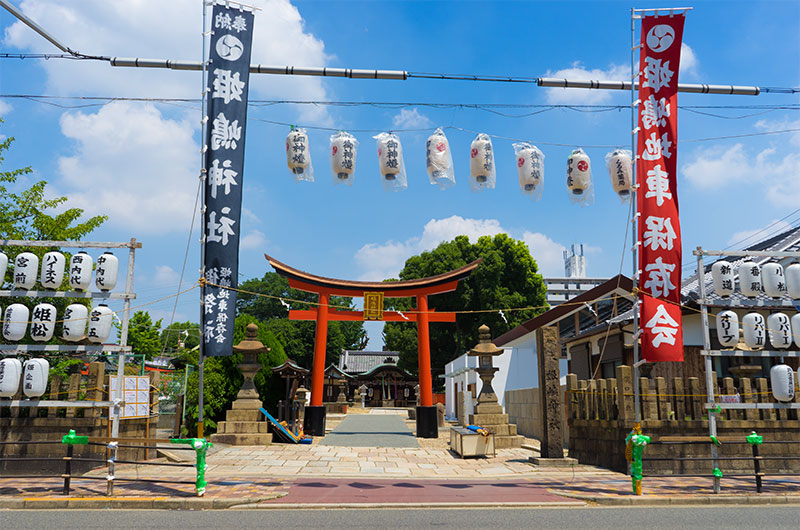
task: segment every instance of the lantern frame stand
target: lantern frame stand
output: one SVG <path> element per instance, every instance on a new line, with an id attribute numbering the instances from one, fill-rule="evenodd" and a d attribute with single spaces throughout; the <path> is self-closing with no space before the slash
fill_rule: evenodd
<path id="1" fill-rule="evenodd" d="M 7 290 L 0 290 L 0 296 L 9 297 L 48 298 L 123 299 L 123 314 L 121 320 L 119 345 L 86 345 L 10 344 L 0 345 L 0 357 L 9 357 L 19 352 L 92 352 L 96 353 L 111 352 L 118 352 L 117 388 L 124 388 L 123 382 L 126 354 L 131 353 L 131 347 L 127 345 L 131 300 L 136 298 L 133 288 L 133 275 L 136 249 L 142 248 L 142 243 L 133 238 L 127 242 L 50 241 L 1 240 L 0 246 L 72 248 L 92 248 L 101 249 L 128 248 L 129 252 L 125 288 L 124 292 L 98 291 L 100 292 L 34 290 L 17 289 Z M 123 401 L 119 398 L 104 402 L 82 401 L 27 400 L 0 400 L 0 406 L 21 407 L 74 407 L 81 408 L 112 407 L 112 437 L 118 437 Z"/>
<path id="2" fill-rule="evenodd" d="M 726 410 L 800 409 L 800 403 L 731 403 L 715 402 L 715 386 L 712 357 L 776 357 L 782 360 L 786 357 L 800 357 L 800 349 L 746 351 L 734 349 L 724 350 L 713 350 L 711 346 L 708 313 L 709 302 L 706 291 L 704 256 L 735 257 L 750 258 L 754 257 L 767 258 L 792 258 L 800 260 L 800 252 L 780 251 L 709 251 L 699 246 L 692 252 L 697 258 L 697 273 L 700 297 L 697 302 L 700 305 L 704 346 L 700 353 L 704 358 L 707 400 L 704 407 L 708 414 L 709 436 L 713 438 L 717 436 L 717 428 L 716 415 Z M 768 309 L 787 308 L 787 303 L 781 299 L 748 300 L 749 303 L 737 303 L 732 300 L 718 300 L 712 305 L 726 307 L 730 309 Z M 716 444 L 711 444 L 712 467 L 718 468 L 718 452 Z M 720 476 L 714 475 L 714 493 L 720 493 Z"/>

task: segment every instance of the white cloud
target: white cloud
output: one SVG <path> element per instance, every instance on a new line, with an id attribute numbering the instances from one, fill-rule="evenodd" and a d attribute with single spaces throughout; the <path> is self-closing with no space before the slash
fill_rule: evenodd
<path id="1" fill-rule="evenodd" d="M 257 250 L 262 249 L 266 246 L 267 242 L 265 234 L 258 230 L 254 230 L 243 236 L 240 242 L 240 250 Z"/>
<path id="2" fill-rule="evenodd" d="M 567 247 L 554 241 L 544 234 L 540 233 L 533 233 L 525 231 L 522 238 L 527 245 L 531 254 L 537 262 L 539 272 L 546 277 L 559 277 L 564 275 L 564 269 L 563 252 Z"/>
<path id="3" fill-rule="evenodd" d="M 179 281 L 179 273 L 171 267 L 167 265 L 157 265 L 154 277 L 154 286 L 170 286 L 177 285 Z"/>
<path id="4" fill-rule="evenodd" d="M 391 241 L 381 244 L 372 243 L 364 245 L 355 255 L 355 262 L 363 272 L 359 278 L 365 280 L 380 280 L 397 276 L 409 257 L 437 247 L 441 242 L 453 240 L 457 235 L 467 235 L 472 242 L 485 235 L 494 235 L 507 232 L 496 219 L 472 219 L 452 216 L 444 219 L 432 219 L 425 225 L 421 236 L 410 238 L 404 242 Z M 538 265 L 540 273 L 549 276 L 563 276 L 563 245 L 554 241 L 544 234 L 525 231 L 521 238 L 528 246 Z"/>
<path id="5" fill-rule="evenodd" d="M 134 234 L 142 232 L 159 233 L 188 230 L 194 204 L 200 150 L 193 138 L 193 126 L 189 123 L 165 119 L 153 105 L 144 105 L 125 102 L 115 102 L 104 106 L 97 113 L 87 114 L 79 112 L 63 114 L 60 122 L 63 134 L 76 142 L 75 155 L 58 159 L 63 180 L 58 183 L 59 191 L 69 196 L 71 205 L 85 209 L 88 215 L 109 214 L 109 224 L 122 227 Z"/>
<path id="6" fill-rule="evenodd" d="M 772 221 L 762 228 L 741 231 L 733 234 L 727 244 L 739 248 L 745 248 L 757 242 L 789 229 L 791 226 L 789 222 L 777 220 Z"/>
<path id="7" fill-rule="evenodd" d="M 393 127 L 396 129 L 409 129 L 430 128 L 432 125 L 432 121 L 426 116 L 420 113 L 415 107 L 414 109 L 402 109 L 398 114 L 393 117 Z"/>
<path id="8" fill-rule="evenodd" d="M 0 100 L 0 118 L 1 118 L 5 116 L 13 110 L 12 106 L 6 102 L 2 100 Z"/>
<path id="9" fill-rule="evenodd" d="M 202 25 L 201 3 L 193 0 L 146 0 L 128 1 L 84 0 L 80 2 L 64 2 L 60 0 L 24 0 L 19 6 L 21 10 L 67 46 L 82 53 L 109 56 L 168 59 L 194 61 L 201 60 L 200 36 Z M 154 69 L 112 67 L 103 62 L 51 60 L 39 62 L 47 73 L 46 93 L 66 95 L 72 94 L 121 95 L 173 97 L 195 97 L 199 90 L 199 73 Z M 325 66 L 329 60 L 322 41 L 306 31 L 299 10 L 287 0 L 250 0 L 250 4 L 263 9 L 256 12 L 252 62 L 270 65 Z M 292 95 L 294 99 L 325 99 L 325 88 L 321 78 L 255 75 L 251 79 L 251 93 L 264 97 Z M 6 28 L 4 44 L 21 50 L 45 53 L 57 51 L 52 45 L 19 21 Z M 327 111 L 323 108 L 300 106 L 299 111 L 301 118 L 316 121 L 327 121 Z"/>
<path id="10" fill-rule="evenodd" d="M 577 60 L 571 67 L 553 72 L 548 70 L 544 77 L 550 77 L 573 80 L 602 80 L 617 81 L 628 80 L 630 76 L 630 67 L 622 65 L 610 65 L 607 70 L 595 69 L 587 70 Z M 546 94 L 548 103 L 555 104 L 601 104 L 610 101 L 614 91 L 604 90 L 591 90 L 579 88 L 548 88 Z"/>
<path id="11" fill-rule="evenodd" d="M 692 48 L 684 42 L 682 42 L 681 47 L 680 67 L 679 74 L 680 76 L 687 75 L 696 75 L 699 62 Z"/>

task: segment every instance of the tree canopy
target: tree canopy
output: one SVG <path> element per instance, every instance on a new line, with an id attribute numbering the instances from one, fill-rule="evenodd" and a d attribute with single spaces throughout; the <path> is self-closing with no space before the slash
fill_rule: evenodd
<path id="1" fill-rule="evenodd" d="M 431 366 L 435 382 L 439 382 L 436 376 L 444 373 L 446 364 L 478 343 L 478 326 L 488 324 L 494 337 L 504 333 L 545 310 L 546 302 L 544 281 L 525 243 L 514 239 L 505 234 L 483 236 L 473 245 L 467 236 L 458 236 L 454 240 L 442 243 L 434 250 L 409 258 L 399 276 L 401 280 L 417 279 L 439 274 L 462 267 L 479 258 L 484 259 L 469 277 L 459 282 L 458 288 L 452 292 L 431 296 L 428 306 L 439 311 L 466 311 L 456 315 L 456 323 L 434 323 L 430 325 Z M 401 352 L 399 366 L 414 373 L 418 368 L 416 323 L 387 323 L 384 328 L 384 340 L 388 349 Z M 412 299 L 391 299 L 392 306 L 398 310 L 411 309 Z M 500 314 L 500 310 L 504 311 L 506 322 Z M 525 307 L 533 309 L 509 311 Z"/>
<path id="2" fill-rule="evenodd" d="M 267 330 L 271 331 L 282 343 L 287 356 L 302 366 L 310 368 L 313 357 L 315 330 L 315 321 L 288 321 L 288 308 L 281 303 L 281 298 L 294 309 L 308 309 L 314 306 L 303 302 L 316 302 L 317 298 L 315 294 L 290 288 L 287 279 L 274 272 L 267 272 L 262 279 L 252 278 L 238 285 L 241 290 L 268 295 L 262 296 L 240 293 L 237 300 L 237 314 L 242 315 L 249 315 L 262 322 Z M 326 355 L 326 364 L 337 363 L 341 352 L 346 349 L 363 349 L 367 342 L 367 335 L 362 322 L 331 321 L 328 325 Z M 330 302 L 331 306 L 353 308 L 352 298 L 340 297 L 331 297 Z"/>

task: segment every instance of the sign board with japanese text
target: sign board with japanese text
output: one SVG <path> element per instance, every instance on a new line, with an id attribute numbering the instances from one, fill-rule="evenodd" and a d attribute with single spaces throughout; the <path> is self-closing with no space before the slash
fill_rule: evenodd
<path id="1" fill-rule="evenodd" d="M 642 354 L 645 361 L 683 361 L 682 325 L 680 302 L 681 272 L 681 236 L 678 211 L 677 176 L 677 93 L 681 44 L 685 16 L 681 14 L 664 16 L 646 16 L 642 18 L 639 88 L 637 161 L 637 181 L 639 185 L 637 196 L 639 258 L 639 286 L 641 293 Z"/>
<path id="2" fill-rule="evenodd" d="M 150 380 L 148 376 L 124 376 L 123 379 L 124 390 L 122 394 L 121 419 L 146 418 L 150 416 Z M 109 378 L 110 394 L 112 401 L 120 396 L 118 389 L 118 378 L 113 375 Z M 113 406 L 111 409 L 113 415 Z"/>
<path id="3" fill-rule="evenodd" d="M 205 166 L 207 170 L 205 186 L 204 234 L 205 246 L 204 276 L 207 283 L 204 289 L 203 304 L 203 319 L 204 353 L 208 356 L 224 356 L 232 354 L 236 291 L 224 287 L 238 288 L 238 253 L 239 249 L 247 103 L 252 36 L 254 16 L 251 12 L 214 4 L 212 15 L 207 92 L 207 132 L 205 140 Z"/>
<path id="4" fill-rule="evenodd" d="M 363 316 L 364 320 L 383 320 L 384 300 L 384 292 L 364 292 L 364 307 Z"/>

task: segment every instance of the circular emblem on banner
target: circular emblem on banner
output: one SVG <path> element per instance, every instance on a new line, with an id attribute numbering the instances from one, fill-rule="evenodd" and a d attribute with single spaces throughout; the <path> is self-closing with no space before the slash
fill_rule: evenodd
<path id="1" fill-rule="evenodd" d="M 226 34 L 219 38 L 216 43 L 216 51 L 221 58 L 230 61 L 235 61 L 241 57 L 244 51 L 243 44 L 238 38 L 230 34 Z"/>
<path id="2" fill-rule="evenodd" d="M 657 25 L 651 28 L 646 37 L 646 41 L 647 45 L 653 52 L 658 53 L 662 52 L 668 49 L 675 40 L 675 34 L 674 29 L 669 25 L 664 24 L 660 25 Z"/>
<path id="3" fill-rule="evenodd" d="M 587 162 L 583 160 L 580 160 L 577 164 L 578 171 L 579 170 L 583 172 L 587 171 L 589 168 L 589 166 Z"/>

